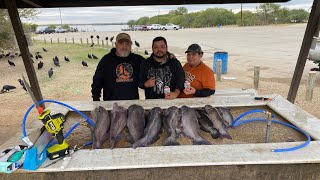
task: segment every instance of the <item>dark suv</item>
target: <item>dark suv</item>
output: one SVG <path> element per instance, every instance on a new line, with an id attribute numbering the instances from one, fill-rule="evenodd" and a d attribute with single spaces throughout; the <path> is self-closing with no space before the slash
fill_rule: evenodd
<path id="1" fill-rule="evenodd" d="M 51 34 L 55 33 L 55 30 L 53 29 L 51 29 L 47 27 L 46 28 L 36 31 L 36 34 Z"/>

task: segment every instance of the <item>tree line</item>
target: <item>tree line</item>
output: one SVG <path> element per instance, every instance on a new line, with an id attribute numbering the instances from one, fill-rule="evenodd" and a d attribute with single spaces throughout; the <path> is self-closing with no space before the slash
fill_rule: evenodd
<path id="1" fill-rule="evenodd" d="M 306 10 L 302 9 L 289 9 L 273 3 L 265 3 L 257 7 L 255 11 L 242 11 L 242 19 L 241 16 L 241 12 L 235 13 L 230 10 L 225 9 L 221 8 L 209 8 L 203 11 L 195 12 L 188 13 L 187 8 L 183 7 L 179 7 L 175 10 L 171 10 L 168 14 L 163 15 L 159 15 L 151 17 L 142 17 L 137 20 L 129 20 L 127 24 L 131 27 L 134 25 L 159 24 L 164 24 L 171 23 L 185 27 L 190 27 L 195 28 L 207 26 L 226 25 L 252 26 L 259 25 L 279 24 L 294 23 L 300 23 L 305 22 L 309 19 L 309 14 Z"/>

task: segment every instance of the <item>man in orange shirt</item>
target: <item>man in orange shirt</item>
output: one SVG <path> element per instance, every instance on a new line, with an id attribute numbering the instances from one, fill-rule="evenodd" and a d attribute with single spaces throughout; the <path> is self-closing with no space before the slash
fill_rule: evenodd
<path id="1" fill-rule="evenodd" d="M 182 93 L 180 93 L 179 97 L 183 98 L 194 97 L 206 97 L 211 95 L 215 93 L 215 80 L 213 71 L 206 65 L 201 61 L 202 55 L 203 57 L 203 52 L 201 48 L 198 44 L 193 44 L 188 47 L 188 50 L 184 53 L 187 53 L 187 59 L 188 63 L 186 63 L 183 67 L 185 74 L 186 81 L 185 84 L 189 82 L 191 86 L 185 88 Z"/>

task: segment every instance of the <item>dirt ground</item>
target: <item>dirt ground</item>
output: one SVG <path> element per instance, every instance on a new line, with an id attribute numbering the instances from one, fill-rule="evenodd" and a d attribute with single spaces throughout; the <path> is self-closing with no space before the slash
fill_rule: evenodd
<path id="1" fill-rule="evenodd" d="M 223 50 L 229 52 L 228 67 L 228 72 L 224 75 L 221 82 L 216 82 L 217 89 L 238 88 L 253 88 L 253 67 L 259 64 L 261 69 L 260 76 L 260 82 L 258 91 L 259 95 L 275 93 L 287 97 L 294 69 L 297 59 L 305 29 L 305 24 L 299 25 L 285 25 L 261 27 L 228 27 L 217 29 L 208 28 L 200 29 L 186 29 L 174 31 L 134 32 L 129 32 L 133 40 L 137 40 L 141 44 L 140 51 L 148 50 L 151 53 L 151 42 L 154 37 L 160 35 L 167 38 L 170 51 L 174 53 L 183 65 L 186 61 L 184 52 L 191 43 L 198 43 L 203 49 L 205 53 L 203 60 L 209 67 L 213 67 L 213 52 Z M 40 70 L 36 70 L 41 89 L 44 99 L 53 99 L 61 101 L 80 100 L 86 100 L 91 101 L 91 88 L 92 78 L 98 61 L 88 61 L 86 56 L 91 50 L 88 48 L 78 52 L 71 47 L 75 45 L 70 44 L 70 51 L 69 48 L 59 49 L 59 45 L 47 45 L 49 52 L 44 56 L 45 68 Z M 22 60 L 18 57 L 13 59 L 16 67 L 10 67 L 7 61 L 8 58 L 0 59 L 0 86 L 7 84 L 13 85 L 18 88 L 8 93 L 0 94 L 0 145 L 17 132 L 21 131 L 21 124 L 23 116 L 27 109 L 32 103 L 29 96 L 18 83 L 17 79 L 21 78 L 21 73 L 26 74 Z M 320 76 L 318 72 L 317 74 L 312 102 L 305 101 L 306 85 L 309 69 L 316 66 L 308 60 L 299 89 L 295 104 L 309 113 L 320 119 L 320 92 Z M 66 63 L 61 60 L 61 67 L 55 69 L 53 78 L 49 79 L 46 72 L 49 68 L 46 64 L 52 63 L 52 59 L 56 53 L 61 57 L 64 55 L 75 54 L 76 60 Z M 77 42 L 80 37 L 85 39 L 91 35 L 90 33 L 74 33 L 70 34 L 41 35 L 34 38 L 40 40 L 47 37 L 47 43 L 50 38 L 75 38 Z M 100 37 L 116 35 L 119 32 L 96 32 Z M 30 46 L 31 52 L 41 51 L 40 45 Z M 88 68 L 82 67 L 80 61 L 85 60 L 90 64 Z M 98 51 L 99 58 L 108 51 L 100 48 Z M 28 119 L 28 122 L 36 116 L 35 110 Z M 287 138 L 282 138 L 282 141 L 295 138 L 294 134 Z M 232 80 L 223 79 L 230 77 L 236 78 Z M 137 50 L 133 45 L 133 51 Z"/>

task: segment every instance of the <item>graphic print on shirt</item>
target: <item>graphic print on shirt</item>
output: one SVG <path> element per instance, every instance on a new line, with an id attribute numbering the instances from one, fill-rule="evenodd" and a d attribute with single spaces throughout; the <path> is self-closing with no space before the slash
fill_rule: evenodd
<path id="1" fill-rule="evenodd" d="M 167 65 L 166 67 L 157 69 L 153 68 L 149 69 L 148 73 L 148 79 L 152 77 L 155 77 L 156 79 L 155 85 L 152 90 L 158 94 L 163 94 L 164 92 L 164 88 L 165 86 L 169 86 L 170 88 L 171 77 L 172 79 L 172 74 L 169 67 Z"/>
<path id="2" fill-rule="evenodd" d="M 185 71 L 185 77 L 186 81 L 189 81 L 190 83 L 193 82 L 194 78 L 195 80 L 195 75 L 192 75 L 190 71 Z"/>
<path id="3" fill-rule="evenodd" d="M 118 65 L 116 69 L 116 73 L 117 77 L 116 82 L 132 82 L 133 80 L 133 78 L 131 78 L 133 73 L 133 66 L 132 68 L 131 64 L 127 63 L 122 63 Z"/>

